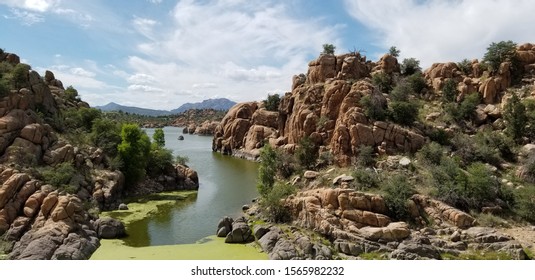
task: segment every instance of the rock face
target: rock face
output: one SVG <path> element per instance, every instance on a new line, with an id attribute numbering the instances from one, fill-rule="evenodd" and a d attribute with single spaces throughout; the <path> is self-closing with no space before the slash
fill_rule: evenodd
<path id="1" fill-rule="evenodd" d="M 217 237 L 225 237 L 225 243 L 246 243 L 254 241 L 255 237 L 245 218 L 241 217 L 235 220 L 229 217 L 225 217 L 218 222 L 217 233 Z"/>
<path id="2" fill-rule="evenodd" d="M 119 220 L 107 217 L 108 218 L 103 218 L 97 219 L 94 223 L 94 227 L 98 237 L 105 239 L 113 239 L 122 237 L 126 235 L 125 227 L 123 223 Z"/>
<path id="3" fill-rule="evenodd" d="M 212 148 L 225 154 L 234 155 L 248 154 L 252 159 L 259 155 L 258 150 L 266 143 L 292 152 L 303 138 L 308 137 L 318 146 L 324 146 L 330 149 L 339 165 L 349 165 L 357 153 L 358 148 L 362 145 L 377 147 L 382 145 L 386 151 L 415 151 L 423 145 L 425 140 L 421 132 L 404 128 L 387 122 L 372 122 L 367 119 L 362 108 L 358 105 L 361 98 L 369 94 L 386 105 L 386 99 L 376 91 L 369 78 L 372 64 L 356 53 L 337 56 L 324 54 L 309 64 L 308 74 L 303 82 L 302 76 L 295 76 L 292 92 L 286 94 L 282 99 L 277 112 L 271 112 L 264 109 L 261 103 L 252 102 L 237 104 L 229 111 L 215 132 Z M 390 73 L 400 70 L 395 57 L 386 56 L 375 70 Z"/>

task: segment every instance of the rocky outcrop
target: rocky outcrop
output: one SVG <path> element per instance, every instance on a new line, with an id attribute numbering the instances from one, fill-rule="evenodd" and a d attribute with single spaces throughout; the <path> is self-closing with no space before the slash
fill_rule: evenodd
<path id="1" fill-rule="evenodd" d="M 108 217 L 104 218 L 100 218 L 96 220 L 93 224 L 98 237 L 105 239 L 114 239 L 124 237 L 126 234 L 125 226 L 121 221 Z"/>

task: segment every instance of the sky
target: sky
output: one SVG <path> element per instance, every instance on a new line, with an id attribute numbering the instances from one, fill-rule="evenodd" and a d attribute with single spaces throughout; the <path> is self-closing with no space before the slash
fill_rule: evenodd
<path id="1" fill-rule="evenodd" d="M 264 99 L 269 94 L 290 91 L 293 74 L 306 73 L 309 61 L 318 57 L 325 43 L 335 44 L 337 55 L 355 50 L 360 51 L 371 60 L 376 61 L 394 45 L 401 51 L 400 59 L 412 57 L 417 58 L 424 69 L 436 62 L 460 61 L 465 58 L 481 58 L 490 43 L 509 39 L 518 43 L 535 42 L 535 16 L 535 0 L 330 0 L 198 0 L 0 0 L 0 48 L 18 55 L 42 75 L 50 69 L 65 86 L 72 85 L 77 89 L 83 99 L 93 106 L 114 102 L 124 105 L 156 109 L 174 109 L 187 102 L 197 102 L 210 98 L 227 98 L 239 102 Z"/>

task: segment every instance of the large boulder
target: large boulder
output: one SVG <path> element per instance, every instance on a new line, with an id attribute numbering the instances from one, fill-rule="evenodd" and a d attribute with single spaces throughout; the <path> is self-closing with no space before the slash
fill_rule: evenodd
<path id="1" fill-rule="evenodd" d="M 225 239 L 225 243 L 245 243 L 254 241 L 254 236 L 251 229 L 247 223 L 247 221 L 244 217 L 240 217 L 233 222 L 231 231 L 228 233 Z"/>
<path id="2" fill-rule="evenodd" d="M 108 239 L 113 239 L 122 237 L 126 235 L 125 225 L 119 220 L 107 217 L 97 219 L 94 223 L 94 227 L 96 231 L 99 238 Z"/>

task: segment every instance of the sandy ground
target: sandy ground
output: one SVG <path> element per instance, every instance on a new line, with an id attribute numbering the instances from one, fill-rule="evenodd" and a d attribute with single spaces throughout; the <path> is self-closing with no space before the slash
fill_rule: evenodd
<path id="1" fill-rule="evenodd" d="M 515 238 L 515 240 L 519 241 L 523 246 L 528 247 L 531 251 L 535 251 L 535 228 L 534 226 L 531 226 L 527 227 L 521 227 L 503 228 L 497 229 L 500 231 Z"/>

